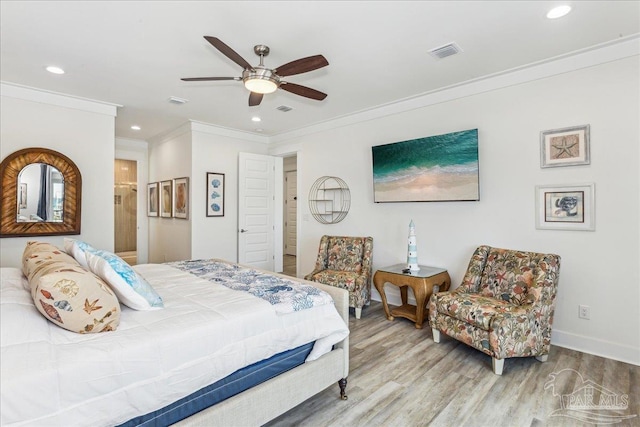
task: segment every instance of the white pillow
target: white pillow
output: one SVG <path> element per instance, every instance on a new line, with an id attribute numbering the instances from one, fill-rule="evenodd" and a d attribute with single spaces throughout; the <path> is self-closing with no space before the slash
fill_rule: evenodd
<path id="1" fill-rule="evenodd" d="M 117 296 L 120 302 L 133 309 L 138 310 L 148 310 L 159 309 L 164 307 L 162 299 L 152 287 L 127 264 L 126 262 L 116 255 L 106 250 L 86 250 L 84 254 L 90 270 L 95 274 L 107 282 Z"/>
<path id="2" fill-rule="evenodd" d="M 85 254 L 85 252 L 90 251 L 98 251 L 87 243 L 80 240 L 69 238 L 64 238 L 64 246 L 65 252 L 73 257 L 81 266 L 89 269 Z"/>

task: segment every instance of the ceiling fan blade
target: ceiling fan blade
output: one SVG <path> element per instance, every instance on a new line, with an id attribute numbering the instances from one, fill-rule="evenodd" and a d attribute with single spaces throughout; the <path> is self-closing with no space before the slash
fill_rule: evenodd
<path id="1" fill-rule="evenodd" d="M 275 71 L 279 76 L 288 76 L 308 72 L 327 66 L 329 64 L 325 57 L 321 55 L 316 55 L 293 61 L 276 68 Z"/>
<path id="2" fill-rule="evenodd" d="M 279 87 L 284 90 L 295 94 L 301 96 L 309 98 L 316 100 L 324 100 L 328 95 L 324 93 L 311 88 L 292 83 L 285 82 L 281 82 Z"/>
<path id="3" fill-rule="evenodd" d="M 252 92 L 250 93 L 249 102 L 249 106 L 258 106 L 261 102 L 263 98 L 263 94 Z"/>
<path id="4" fill-rule="evenodd" d="M 242 79 L 239 77 L 195 77 L 193 78 L 181 78 L 181 80 L 186 81 L 212 81 L 231 80 L 236 80 L 238 81 Z"/>
<path id="5" fill-rule="evenodd" d="M 207 41 L 222 53 L 230 59 L 239 65 L 244 69 L 254 69 L 251 65 L 235 51 L 216 37 L 204 36 Z"/>

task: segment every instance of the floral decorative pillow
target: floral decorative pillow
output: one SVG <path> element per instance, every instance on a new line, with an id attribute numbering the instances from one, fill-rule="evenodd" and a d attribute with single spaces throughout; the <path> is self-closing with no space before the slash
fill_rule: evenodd
<path id="1" fill-rule="evenodd" d="M 48 320 L 60 327 L 78 333 L 96 333 L 116 330 L 119 324 L 121 312 L 119 302 L 115 294 L 102 280 L 80 266 L 69 265 L 64 271 L 55 271 L 43 275 L 31 284 L 31 292 L 34 303 L 39 312 Z"/>
<path id="2" fill-rule="evenodd" d="M 159 309 L 164 307 L 162 299 L 156 291 L 122 259 L 116 255 L 110 252 L 102 250 L 85 251 L 85 256 L 90 270 L 108 283 L 121 302 L 131 308 L 137 310 L 146 310 Z"/>

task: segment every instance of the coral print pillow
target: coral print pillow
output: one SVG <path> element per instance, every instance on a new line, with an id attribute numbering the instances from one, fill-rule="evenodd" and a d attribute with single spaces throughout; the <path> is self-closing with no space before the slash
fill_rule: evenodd
<path id="1" fill-rule="evenodd" d="M 96 333 L 116 330 L 119 324 L 121 311 L 117 297 L 106 284 L 99 278 L 78 266 L 69 265 L 65 270 L 48 273 L 41 276 L 31 284 L 31 291 L 33 300 L 36 307 L 45 318 L 58 326 L 76 333 Z"/>
<path id="2" fill-rule="evenodd" d="M 116 255 L 110 252 L 102 250 L 85 251 L 86 260 L 91 271 L 100 277 L 108 283 L 117 296 L 120 302 L 135 310 L 146 310 L 159 309 L 164 307 L 162 299 L 150 285 L 129 266 L 126 262 Z"/>
<path id="3" fill-rule="evenodd" d="M 141 277 L 123 260 L 113 253 L 103 250 L 99 250 L 84 241 L 69 238 L 65 238 L 64 243 L 65 251 L 72 256 L 78 263 L 106 281 L 116 294 L 120 302 L 133 309 L 144 310 L 163 308 L 164 306 L 161 298 L 149 284 Z"/>

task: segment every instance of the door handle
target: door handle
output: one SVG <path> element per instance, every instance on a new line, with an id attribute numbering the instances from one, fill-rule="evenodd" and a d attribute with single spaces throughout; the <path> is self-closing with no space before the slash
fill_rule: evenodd
<path id="1" fill-rule="evenodd" d="M 240 229 L 240 233 L 244 233 L 248 231 L 249 230 L 244 229 Z"/>

